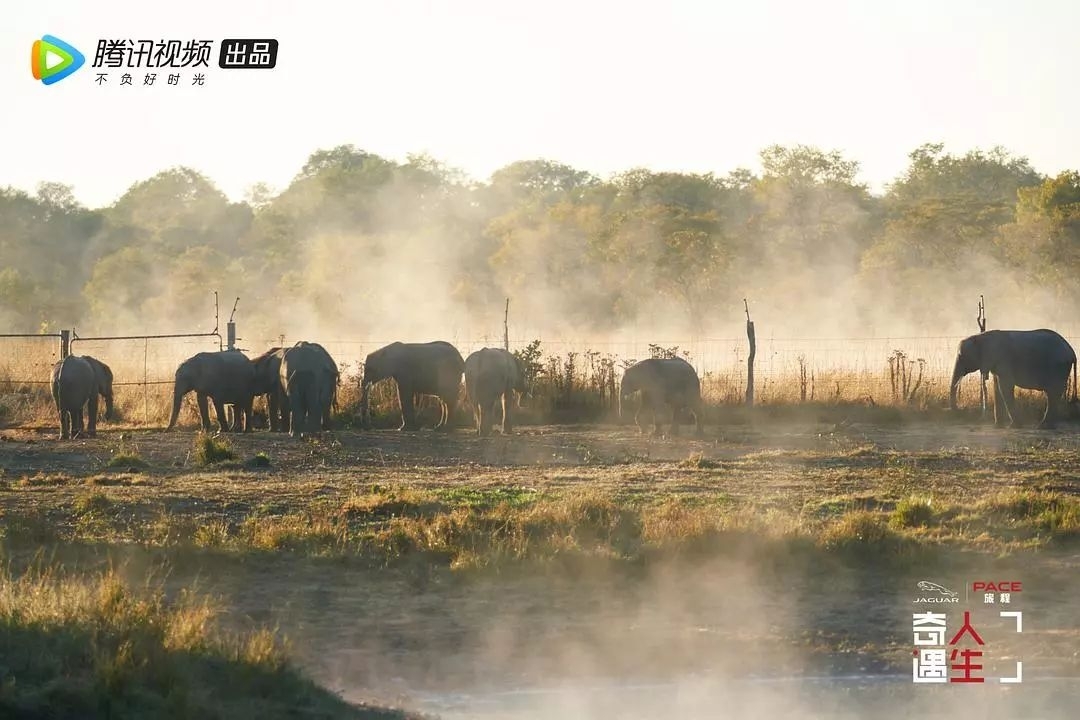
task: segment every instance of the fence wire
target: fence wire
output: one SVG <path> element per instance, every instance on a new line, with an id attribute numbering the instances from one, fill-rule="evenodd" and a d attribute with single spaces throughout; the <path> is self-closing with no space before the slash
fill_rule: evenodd
<path id="1" fill-rule="evenodd" d="M 758 336 L 755 369 L 755 394 L 762 402 L 777 401 L 869 398 L 880 403 L 946 394 L 960 336 L 925 336 L 918 337 L 776 338 Z M 586 385 L 596 373 L 614 372 L 617 378 L 628 363 L 650 357 L 650 345 L 684 356 L 702 376 L 704 390 L 713 400 L 736 400 L 745 390 L 748 344 L 745 337 L 621 341 L 539 337 L 544 372 L 573 372 Z M 161 386 L 171 386 L 177 365 L 198 352 L 219 350 L 220 337 L 203 335 L 114 338 L 72 338 L 71 354 L 94 356 L 112 367 L 118 397 L 124 396 L 128 412 L 137 412 L 149 420 L 153 394 L 162 395 Z M 55 335 L 24 337 L 0 337 L 0 400 L 21 393 L 47 391 L 52 365 L 60 359 L 60 344 Z M 242 340 L 246 355 L 253 357 L 273 346 L 289 346 L 299 340 L 319 341 L 330 352 L 346 377 L 356 377 L 367 354 L 394 341 L 390 339 L 279 337 Z M 502 337 L 447 338 L 464 356 L 483 347 L 502 347 Z M 534 337 L 511 337 L 509 347 L 517 352 L 527 347 Z M 961 392 L 968 400 L 977 384 L 977 374 L 966 379 Z M 1076 348 L 1079 333 L 1065 335 Z"/>

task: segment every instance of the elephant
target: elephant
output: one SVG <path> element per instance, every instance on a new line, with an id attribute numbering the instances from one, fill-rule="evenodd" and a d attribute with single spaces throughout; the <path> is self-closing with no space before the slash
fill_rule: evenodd
<path id="1" fill-rule="evenodd" d="M 229 432 L 224 406 L 229 403 L 235 407 L 237 429 L 252 433 L 251 413 L 256 383 L 255 365 L 238 349 L 213 352 L 201 352 L 180 364 L 176 371 L 172 414 L 167 430 L 175 428 L 183 397 L 189 392 L 196 391 L 203 430 L 209 432 L 211 428 L 208 411 L 207 398 L 213 400 L 221 432 Z"/>
<path id="2" fill-rule="evenodd" d="M 83 407 L 87 408 L 87 425 L 85 437 L 95 437 L 98 407 L 98 398 L 100 387 L 98 376 L 95 369 L 97 361 L 91 362 L 87 357 L 77 356 L 68 356 L 54 365 L 51 374 L 51 390 L 61 424 L 60 440 L 84 436 Z M 111 379 L 109 385 L 109 398 L 108 402 L 111 406 Z"/>
<path id="3" fill-rule="evenodd" d="M 435 426 L 435 430 L 449 430 L 448 424 L 456 406 L 465 364 L 459 351 L 449 343 L 441 340 L 425 343 L 410 343 L 394 342 L 366 356 L 361 400 L 361 415 L 363 427 L 370 430 L 370 386 L 390 377 L 396 381 L 402 416 L 402 423 L 398 430 L 418 430 L 415 407 L 418 395 L 429 395 L 438 397 L 441 407 L 440 419 Z"/>
<path id="4" fill-rule="evenodd" d="M 467 401 L 472 405 L 478 436 L 490 435 L 495 407 L 501 403 L 503 420 L 502 433 L 507 436 L 512 430 L 511 407 L 514 403 L 514 392 L 523 393 L 525 389 L 524 375 L 516 356 L 503 349 L 486 347 L 470 354 L 464 363 L 464 371 Z"/>
<path id="5" fill-rule="evenodd" d="M 1014 391 L 1016 387 L 1043 391 L 1047 397 L 1046 409 L 1038 428 L 1051 430 L 1063 413 L 1063 406 L 1071 367 L 1073 378 L 1073 393 L 1072 402 L 1076 402 L 1076 353 L 1069 343 L 1057 332 L 1047 329 L 1031 330 L 991 330 L 965 338 L 959 344 L 950 387 L 950 408 L 956 410 L 959 382 L 964 376 L 977 370 L 985 377 L 992 372 L 994 376 L 994 410 L 995 426 L 1015 426 L 1015 400 Z"/>
<path id="6" fill-rule="evenodd" d="M 654 427 L 653 435 L 660 435 L 660 424 L 657 412 L 658 406 L 669 405 L 672 411 L 671 435 L 678 434 L 679 411 L 685 409 L 693 415 L 697 436 L 702 434 L 700 419 L 701 407 L 700 381 L 694 368 L 684 360 L 679 358 L 663 359 L 653 358 L 638 362 L 625 371 L 621 383 L 619 407 L 620 420 L 623 416 L 623 408 L 627 398 L 640 391 L 640 400 L 634 419 L 640 431 L 645 432 L 640 422 L 641 411 L 648 409 L 652 414 Z"/>
<path id="7" fill-rule="evenodd" d="M 89 363 L 94 370 L 95 376 L 95 382 L 98 394 L 104 399 L 105 403 L 104 420 L 114 420 L 113 374 L 110 367 L 101 361 L 91 356 L 85 355 L 81 357 Z"/>
<path id="8" fill-rule="evenodd" d="M 289 432 L 289 420 L 287 400 L 283 391 L 280 375 L 281 362 L 285 351 L 282 347 L 273 347 L 251 361 L 255 367 L 255 385 L 253 391 L 254 396 L 265 396 L 266 400 L 269 430 L 273 432 Z"/>
<path id="9" fill-rule="evenodd" d="M 331 409 L 336 399 L 336 389 L 339 375 L 337 367 L 327 351 L 316 343 L 302 341 L 283 352 L 280 364 L 280 385 L 287 397 L 290 420 L 290 437 L 310 436 L 313 426 L 315 431 L 329 429 Z"/>

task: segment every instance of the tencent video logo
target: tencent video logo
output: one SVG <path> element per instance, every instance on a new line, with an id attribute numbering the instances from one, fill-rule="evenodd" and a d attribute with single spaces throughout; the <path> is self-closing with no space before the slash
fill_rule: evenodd
<path id="1" fill-rule="evenodd" d="M 50 85 L 60 81 L 77 71 L 85 62 L 85 56 L 71 45 L 54 36 L 44 34 L 40 40 L 35 40 L 32 47 L 31 65 L 33 77 L 46 85 Z"/>

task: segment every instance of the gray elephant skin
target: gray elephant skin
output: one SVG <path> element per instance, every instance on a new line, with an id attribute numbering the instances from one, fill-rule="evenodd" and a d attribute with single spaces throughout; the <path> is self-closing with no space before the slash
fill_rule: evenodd
<path id="1" fill-rule="evenodd" d="M 634 419 L 640 430 L 645 432 L 640 422 L 642 411 L 648 411 L 652 413 L 654 435 L 659 435 L 661 426 L 658 410 L 666 405 L 672 412 L 671 435 L 677 435 L 680 411 L 689 411 L 693 416 L 697 435 L 702 433 L 700 420 L 701 407 L 700 381 L 694 368 L 687 362 L 679 358 L 667 359 L 653 359 L 642 360 L 625 371 L 621 382 L 619 413 L 622 419 L 626 402 L 636 393 L 640 393 L 640 400 L 634 415 Z"/>
<path id="2" fill-rule="evenodd" d="M 400 430 L 419 430 L 415 407 L 418 396 L 429 395 L 438 398 L 441 405 L 441 415 L 435 429 L 446 430 L 456 407 L 464 369 L 464 361 L 459 351 L 449 343 L 442 340 L 425 343 L 409 343 L 395 342 L 369 354 L 365 360 L 361 407 L 362 426 L 366 429 L 370 429 L 370 389 L 374 384 L 390 378 L 395 379 L 402 415 Z"/>
<path id="3" fill-rule="evenodd" d="M 272 347 L 262 354 L 252 359 L 255 370 L 255 386 L 253 390 L 253 396 L 265 396 L 266 402 L 269 430 L 273 432 L 289 432 L 289 411 L 280 376 L 281 363 L 285 350 L 280 347 Z"/>
<path id="4" fill-rule="evenodd" d="M 213 401 L 221 432 L 229 432 L 224 405 L 233 405 L 237 428 L 251 433 L 251 414 L 255 385 L 255 365 L 241 352 L 233 349 L 215 352 L 200 352 L 179 365 L 175 375 L 173 409 L 167 430 L 173 429 L 177 421 L 183 397 L 190 392 L 196 392 L 202 427 L 208 433 L 211 429 L 208 408 L 208 399 Z"/>
<path id="5" fill-rule="evenodd" d="M 512 407 L 515 403 L 515 391 L 521 393 L 525 392 L 524 377 L 520 364 L 513 354 L 503 349 L 486 347 L 470 354 L 464 363 L 464 372 L 467 401 L 472 405 L 478 437 L 488 436 L 491 432 L 495 410 L 501 403 L 502 413 L 502 433 L 506 435 L 512 432 Z"/>
<path id="6" fill-rule="evenodd" d="M 107 365 L 90 356 L 69 356 L 54 365 L 51 374 L 51 386 L 53 398 L 60 418 L 61 429 L 60 438 L 95 437 L 99 395 L 104 397 L 106 404 L 105 420 L 113 419 L 113 378 L 111 370 Z M 87 424 L 85 434 L 83 412 L 84 406 L 87 410 Z"/>
<path id="7" fill-rule="evenodd" d="M 336 392 L 339 375 L 338 368 L 329 353 L 319 344 L 302 341 L 283 352 L 279 371 L 280 385 L 287 400 L 289 416 L 289 435 L 296 438 L 309 436 L 314 432 L 329 429 L 331 410 L 336 400 Z"/>
<path id="8" fill-rule="evenodd" d="M 1022 330 L 991 330 L 962 339 L 959 345 L 950 387 L 950 408 L 956 410 L 959 381 L 968 374 L 978 371 L 984 376 L 994 374 L 994 411 L 995 425 L 1013 427 L 1015 423 L 1015 387 L 1043 391 L 1047 397 L 1047 406 L 1039 428 L 1053 428 L 1063 415 L 1065 396 L 1071 368 L 1073 379 L 1073 402 L 1076 402 L 1076 353 L 1069 343 L 1057 332 L 1048 329 Z"/>

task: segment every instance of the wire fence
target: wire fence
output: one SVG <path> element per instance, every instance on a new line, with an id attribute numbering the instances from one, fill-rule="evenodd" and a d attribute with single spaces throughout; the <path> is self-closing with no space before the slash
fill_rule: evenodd
<path id="1" fill-rule="evenodd" d="M 960 336 L 927 336 L 807 338 L 757 338 L 755 369 L 755 397 L 760 402 L 869 399 L 878 403 L 945 397 Z M 618 378 L 626 364 L 649 357 L 657 347 L 688 359 L 703 379 L 703 390 L 712 401 L 735 402 L 741 399 L 746 385 L 748 345 L 746 337 L 638 340 L 547 339 L 518 336 L 510 339 L 510 349 L 519 352 L 538 339 L 543 375 L 566 374 L 560 381 L 590 386 L 601 373 Z M 118 404 L 129 417 L 148 421 L 160 414 L 161 399 L 169 395 L 177 365 L 198 352 L 219 350 L 223 342 L 217 332 L 170 335 L 71 338 L 71 354 L 94 356 L 112 367 Z M 27 394 L 47 395 L 52 365 L 59 360 L 63 348 L 56 335 L 26 336 L 0 336 L 0 402 L 10 410 Z M 249 358 L 275 346 L 289 346 L 300 340 L 319 341 L 336 360 L 345 378 L 357 378 L 367 354 L 390 343 L 394 339 L 279 337 L 246 339 L 241 344 Z M 502 339 L 489 336 L 477 339 L 446 337 L 464 356 L 483 347 L 502 347 Z M 978 400 L 977 373 L 960 386 L 964 403 Z M 1080 333 L 1062 333 L 1076 348 Z"/>

